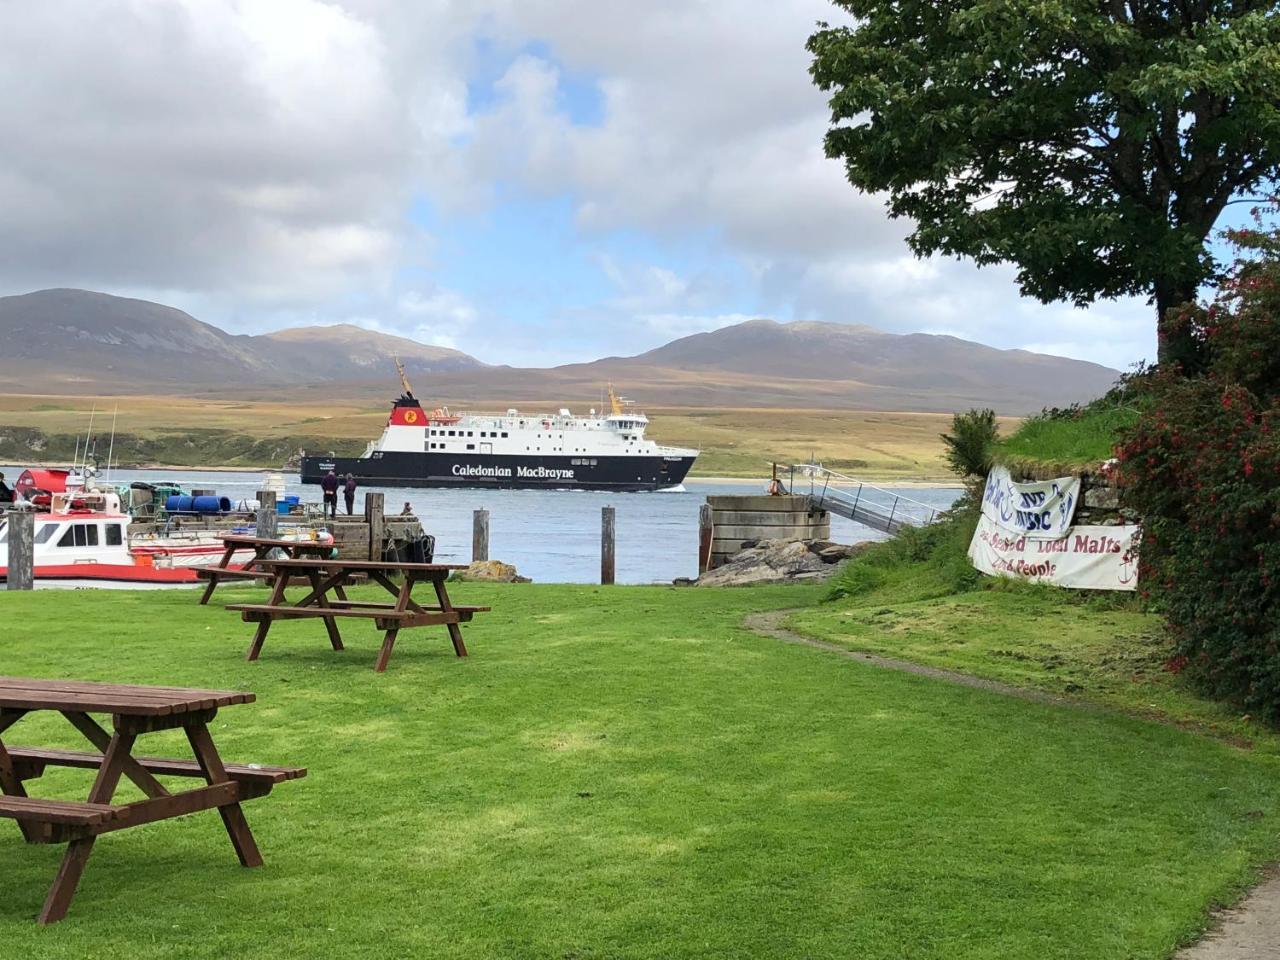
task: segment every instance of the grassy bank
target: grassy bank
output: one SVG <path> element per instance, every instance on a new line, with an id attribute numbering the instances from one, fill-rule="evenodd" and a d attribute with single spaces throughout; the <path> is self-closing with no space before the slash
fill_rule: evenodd
<path id="1" fill-rule="evenodd" d="M 1173 648 L 1159 617 L 1143 608 L 1136 595 L 1067 590 L 977 574 L 965 556 L 974 521 L 958 516 L 932 530 L 910 531 L 854 560 L 833 584 L 828 602 L 799 611 L 788 622 L 798 632 L 855 650 L 953 670 L 1189 727 L 1226 740 L 1250 743 L 1263 752 L 1280 755 L 1280 737 L 1220 702 L 1205 698 L 1167 667 Z"/>
<path id="2" fill-rule="evenodd" d="M 241 660 L 250 628 L 217 606 L 196 607 L 191 591 L 0 594 L 0 637 L 5 673 L 254 689 L 260 702 L 222 711 L 214 731 L 229 760 L 306 764 L 311 775 L 246 808 L 268 863 L 259 873 L 239 869 L 216 817 L 204 815 L 122 832 L 99 842 L 68 921 L 44 931 L 32 925 L 61 849 L 24 846 L 15 828 L 0 833 L 0 937 L 11 955 L 31 958 L 314 957 L 564 957 L 1163 958 L 1201 927 L 1208 906 L 1246 883 L 1252 865 L 1276 853 L 1280 786 L 1274 757 L 1136 718 L 1040 705 L 875 668 L 755 636 L 739 625 L 751 610 L 812 605 L 819 595 L 811 587 L 732 590 L 459 585 L 455 599 L 494 606 L 466 629 L 472 657 L 456 661 L 441 632 L 404 634 L 389 674 L 373 675 L 374 635 L 352 626 L 345 654 L 332 653 L 317 623 L 277 625 L 258 664 Z M 11 728 L 7 741 L 79 745 L 68 726 L 40 716 Z M 88 777 L 64 771 L 33 784 L 48 795 L 84 796 Z M 175 738 L 155 734 L 149 750 L 179 751 Z M 871 610 L 922 603 L 878 597 Z"/>
<path id="3" fill-rule="evenodd" d="M 1126 383 L 1122 384 L 1103 397 L 1085 406 L 1045 412 L 1022 422 L 998 444 L 995 452 L 996 460 L 1015 467 L 1025 466 L 1033 473 L 1055 472 L 1068 473 L 1091 468 L 1111 458 L 1119 435 L 1136 424 L 1140 411 Z"/>
<path id="4" fill-rule="evenodd" d="M 387 409 L 340 400 L 324 406 L 295 403 L 183 397 L 122 397 L 91 401 L 81 397 L 17 396 L 0 396 L 0 460 L 19 463 L 69 461 L 77 443 L 88 431 L 90 408 L 97 403 L 94 432 L 99 438 L 99 453 L 105 458 L 115 406 L 119 404 L 115 457 L 122 464 L 264 468 L 276 469 L 300 448 L 356 455 L 385 427 Z M 949 425 L 949 417 L 939 414 L 887 413 L 873 411 L 657 409 L 648 410 L 653 422 L 648 434 L 657 442 L 701 449 L 694 476 L 764 477 L 770 462 L 806 462 L 813 456 L 835 469 L 873 480 L 947 479 L 939 436 Z"/>

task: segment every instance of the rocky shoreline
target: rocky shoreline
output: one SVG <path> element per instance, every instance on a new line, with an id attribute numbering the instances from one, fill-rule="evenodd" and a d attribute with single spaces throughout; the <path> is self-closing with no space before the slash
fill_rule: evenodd
<path id="1" fill-rule="evenodd" d="M 720 587 L 820 581 L 830 578 L 845 561 L 861 553 L 871 545 L 872 540 L 849 545 L 829 541 L 779 540 L 744 541 L 743 549 L 720 566 L 695 578 L 677 578 L 672 584 L 680 586 Z"/>

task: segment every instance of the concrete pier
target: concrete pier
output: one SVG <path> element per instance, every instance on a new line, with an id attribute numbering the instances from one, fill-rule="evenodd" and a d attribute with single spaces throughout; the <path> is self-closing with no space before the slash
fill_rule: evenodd
<path id="1" fill-rule="evenodd" d="M 826 510 L 815 508 L 809 496 L 721 495 L 708 497 L 707 502 L 711 509 L 712 530 L 709 569 L 713 569 L 741 550 L 744 542 L 774 539 L 830 540 L 830 517 Z"/>

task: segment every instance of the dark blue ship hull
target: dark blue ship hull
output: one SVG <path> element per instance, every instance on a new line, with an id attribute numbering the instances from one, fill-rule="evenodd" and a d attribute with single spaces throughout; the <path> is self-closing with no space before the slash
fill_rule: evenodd
<path id="1" fill-rule="evenodd" d="M 563 456 L 509 456 L 444 453 L 375 452 L 369 458 L 305 456 L 300 467 L 302 483 L 318 483 L 331 470 L 344 479 L 349 472 L 361 486 L 490 488 L 513 489 L 575 489 L 617 491 L 646 491 L 670 488 L 682 484 L 696 457 L 628 455 L 590 458 Z"/>

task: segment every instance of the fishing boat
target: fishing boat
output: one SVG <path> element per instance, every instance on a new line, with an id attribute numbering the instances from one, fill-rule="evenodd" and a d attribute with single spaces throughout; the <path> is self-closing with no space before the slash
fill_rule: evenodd
<path id="1" fill-rule="evenodd" d="M 119 493 L 90 487 L 37 494 L 40 499 L 48 498 L 44 510 L 28 500 L 27 505 L 34 513 L 34 579 L 38 583 L 62 582 L 67 585 L 146 584 L 169 585 L 196 582 L 196 567 L 219 563 L 225 548 L 218 531 L 197 527 L 143 525 L 140 531 L 122 506 Z M 9 557 L 9 513 L 0 515 L 0 581 L 7 581 Z M 240 567 L 253 556 L 252 549 L 233 555 L 232 566 Z"/>
<path id="2" fill-rule="evenodd" d="M 452 413 L 444 406 L 428 410 L 416 399 L 400 367 L 403 394 L 395 400 L 383 432 L 359 457 L 303 455 L 300 468 L 302 483 L 317 484 L 331 471 L 343 479 L 349 473 L 361 485 L 419 487 L 466 487 L 651 491 L 678 487 L 686 477 L 700 451 L 660 445 L 644 437 L 650 419 L 608 386 L 608 412 L 592 409 L 588 416 L 575 416 L 565 407 L 554 413 L 526 414 L 513 407 L 500 414 Z"/>

